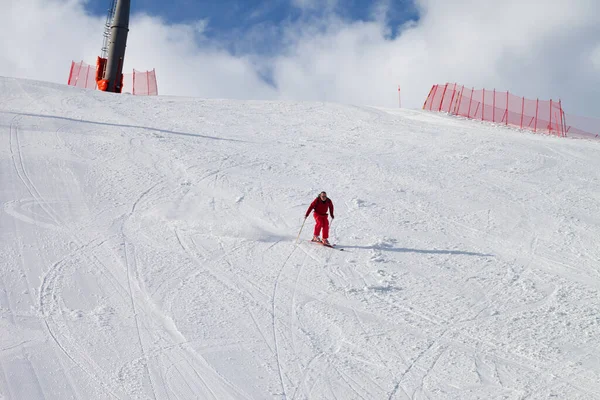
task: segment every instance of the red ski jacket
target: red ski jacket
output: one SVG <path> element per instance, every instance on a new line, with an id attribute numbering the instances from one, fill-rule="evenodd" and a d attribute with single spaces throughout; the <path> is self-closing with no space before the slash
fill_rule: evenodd
<path id="1" fill-rule="evenodd" d="M 324 215 L 326 216 L 328 211 L 329 211 L 333 220 L 334 216 L 334 207 L 332 201 L 328 198 L 323 202 L 318 196 L 310 205 L 306 213 L 305 217 L 309 217 L 308 216 L 313 209 L 314 213 L 318 215 Z"/>

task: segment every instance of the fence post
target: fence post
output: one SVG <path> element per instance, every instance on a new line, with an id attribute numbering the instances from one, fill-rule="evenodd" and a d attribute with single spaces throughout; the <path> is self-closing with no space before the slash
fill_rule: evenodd
<path id="1" fill-rule="evenodd" d="M 454 100 L 456 93 L 456 89 L 457 83 L 455 83 L 454 86 L 453 93 L 452 95 L 450 104 L 448 108 L 448 112 L 452 113 L 451 110 L 452 110 L 452 106 L 454 102 Z"/>
<path id="2" fill-rule="evenodd" d="M 69 75 L 68 81 L 68 85 L 71 85 L 72 75 L 74 67 L 74 61 L 72 61 L 72 63 Z"/>
<path id="3" fill-rule="evenodd" d="M 484 121 L 484 117 L 485 101 L 485 89 L 483 89 L 482 102 L 482 121 Z"/>
<path id="4" fill-rule="evenodd" d="M 459 99 L 455 108 L 455 110 L 454 114 L 456 115 L 460 115 L 460 108 L 462 101 L 463 96 L 465 87 L 464 88 L 464 84 L 461 88 L 459 96 Z"/>
<path id="5" fill-rule="evenodd" d="M 457 93 L 456 101 L 454 104 L 454 108 L 453 106 L 452 111 L 453 115 L 457 115 L 457 107 L 460 101 L 461 93 L 461 88 L 458 88 Z"/>
<path id="6" fill-rule="evenodd" d="M 506 118 L 506 125 L 508 125 L 508 121 L 509 103 L 509 92 L 507 89 L 506 106 L 506 114 L 505 112 Z"/>
<path id="7" fill-rule="evenodd" d="M 438 110 L 438 112 L 441 112 L 442 107 L 443 103 L 443 102 L 448 85 L 448 83 L 446 83 L 443 94 L 442 95 L 442 96 Z"/>
<path id="8" fill-rule="evenodd" d="M 549 126 L 549 134 L 552 134 L 552 99 L 550 99 L 550 109 Z"/>
<path id="9" fill-rule="evenodd" d="M 133 69 L 132 80 L 132 95 L 133 95 L 137 94 L 135 92 L 136 84 L 135 86 L 136 76 L 136 71 L 137 70 Z"/>
<path id="10" fill-rule="evenodd" d="M 495 119 L 496 100 L 496 91 L 494 87 L 493 94 L 493 98 L 492 107 L 493 105 L 492 122 L 494 123 L 496 122 Z"/>
<path id="11" fill-rule="evenodd" d="M 564 113 L 562 109 L 562 104 L 560 98 L 559 101 L 559 109 L 561 122 L 560 123 L 562 133 L 561 133 L 563 137 L 566 137 Z"/>
<path id="12" fill-rule="evenodd" d="M 470 118 L 470 114 L 472 102 L 472 99 L 474 91 L 474 87 L 472 87 L 472 90 L 469 103 L 468 116 L 466 117 Z"/>
<path id="13" fill-rule="evenodd" d="M 398 87 L 398 94 L 399 104 L 399 108 L 401 108 L 401 88 L 399 84 Z"/>
<path id="14" fill-rule="evenodd" d="M 524 111 L 524 101 L 525 99 L 523 95 L 522 102 L 522 113 L 521 117 L 520 128 L 523 129 L 523 125 Z"/>
<path id="15" fill-rule="evenodd" d="M 534 132 L 537 132 L 537 125 L 538 117 L 539 101 L 539 97 L 536 101 L 536 112 L 534 126 Z"/>

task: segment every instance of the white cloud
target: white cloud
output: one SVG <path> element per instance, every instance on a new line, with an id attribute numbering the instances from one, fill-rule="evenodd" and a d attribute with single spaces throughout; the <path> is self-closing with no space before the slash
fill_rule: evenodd
<path id="1" fill-rule="evenodd" d="M 67 82 L 71 58 L 84 58 L 93 63 L 101 48 L 104 20 L 100 18 L 93 18 L 86 15 L 81 1 L 31 0 L 24 1 L 14 0 L 0 0 L 0 12 L 3 21 L 2 34 L 0 38 L 0 75 L 63 82 Z"/>
<path id="2" fill-rule="evenodd" d="M 185 25 L 168 25 L 156 18 L 138 15 L 131 20 L 126 56 L 125 71 L 134 68 L 141 70 L 155 68 L 158 82 L 159 93 L 189 96 L 235 98 L 255 98 L 264 99 L 277 97 L 274 89 L 267 85 L 260 79 L 255 67 L 249 57 L 234 56 L 221 47 L 206 40 L 198 29 L 199 24 Z"/>
<path id="3" fill-rule="evenodd" d="M 567 111 L 598 116 L 600 79 L 597 54 L 600 43 L 600 3 L 595 0 L 556 0 L 542 4 L 536 0 L 419 0 L 417 5 L 421 12 L 421 20 L 401 28 L 401 34 L 391 40 L 384 18 L 389 2 L 382 0 L 373 9 L 372 22 L 351 22 L 337 18 L 331 11 L 319 19 L 307 19 L 280 27 L 284 45 L 279 53 L 266 57 L 259 54 L 233 55 L 225 46 L 205 38 L 206 21 L 185 25 L 166 24 L 161 19 L 144 15 L 133 15 L 130 26 L 126 68 L 142 70 L 156 68 L 160 93 L 192 96 L 263 99 L 300 99 L 323 100 L 394 107 L 397 103 L 397 84 L 402 86 L 403 106 L 420 108 L 432 84 L 450 81 L 478 87 L 494 88 L 533 98 L 561 98 Z M 0 0 L 2 15 L 7 14 L 3 31 L 16 33 L 0 38 L 0 75 L 16 76 L 60 82 L 66 81 L 71 59 L 93 63 L 101 46 L 104 19 L 85 15 L 81 0 Z M 319 5 L 311 0 L 295 0 L 296 6 L 308 10 Z M 270 71 L 275 88 L 259 78 L 262 71 Z M 259 42 L 260 36 L 253 31 L 251 39 Z"/>

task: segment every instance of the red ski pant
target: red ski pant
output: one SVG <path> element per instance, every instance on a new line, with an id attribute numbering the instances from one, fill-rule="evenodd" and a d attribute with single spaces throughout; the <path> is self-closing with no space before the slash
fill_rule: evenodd
<path id="1" fill-rule="evenodd" d="M 328 216 L 327 214 L 323 215 L 321 215 L 314 213 L 314 217 L 316 222 L 314 230 L 314 235 L 319 237 L 322 229 L 323 231 L 322 239 L 327 239 L 329 235 L 329 225 Z"/>

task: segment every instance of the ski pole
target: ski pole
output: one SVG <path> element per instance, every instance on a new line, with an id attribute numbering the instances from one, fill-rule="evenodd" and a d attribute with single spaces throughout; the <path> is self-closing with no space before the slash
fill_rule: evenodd
<path id="1" fill-rule="evenodd" d="M 308 217 L 305 217 L 303 222 L 296 240 L 296 244 L 297 244 L 301 233 L 304 226 L 305 222 L 307 218 Z"/>

